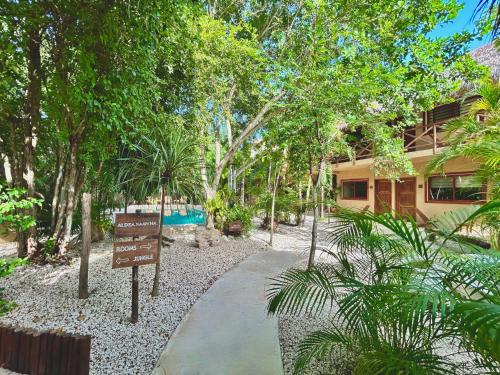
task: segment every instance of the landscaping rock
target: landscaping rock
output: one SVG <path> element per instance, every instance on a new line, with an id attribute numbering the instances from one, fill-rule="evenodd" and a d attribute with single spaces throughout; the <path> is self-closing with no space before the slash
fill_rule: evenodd
<path id="1" fill-rule="evenodd" d="M 198 227 L 196 231 L 195 236 L 195 242 L 197 247 L 201 249 L 205 249 L 209 247 L 217 246 L 221 243 L 222 237 L 221 233 L 215 229 L 207 229 L 202 227 Z"/>
<path id="2" fill-rule="evenodd" d="M 2 280 L 2 287 L 5 287 L 4 298 L 17 303 L 18 307 L 0 318 L 0 322 L 38 330 L 61 329 L 66 332 L 92 336 L 90 375 L 125 375 L 150 374 L 169 338 L 195 301 L 225 272 L 246 257 L 259 251 L 263 245 L 254 241 L 236 241 L 224 242 L 215 247 L 208 247 L 204 252 L 194 248 L 192 240 L 185 240 L 186 236 L 175 241 L 170 248 L 163 247 L 161 261 L 160 296 L 150 297 L 155 265 L 139 267 L 140 292 L 139 297 L 139 321 L 135 325 L 129 322 L 131 298 L 131 268 L 111 269 L 112 246 L 110 242 L 93 243 L 90 255 L 89 280 L 90 297 L 84 301 L 77 298 L 79 259 L 72 259 L 69 264 L 60 266 L 46 265 L 17 268 L 13 274 Z M 6 253 L 16 250 L 6 249 Z"/>

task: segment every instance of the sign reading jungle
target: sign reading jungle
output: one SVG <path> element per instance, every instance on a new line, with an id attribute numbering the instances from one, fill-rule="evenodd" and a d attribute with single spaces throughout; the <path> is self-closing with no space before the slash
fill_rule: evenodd
<path id="1" fill-rule="evenodd" d="M 152 240 L 135 241 L 121 242 L 115 242 L 114 245 L 112 268 L 120 268 L 143 265 L 156 263 L 157 259 L 157 240 Z"/>

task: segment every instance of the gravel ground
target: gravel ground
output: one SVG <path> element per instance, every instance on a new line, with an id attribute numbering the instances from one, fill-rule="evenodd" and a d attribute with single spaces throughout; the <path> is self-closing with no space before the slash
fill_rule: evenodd
<path id="1" fill-rule="evenodd" d="M 16 269 L 14 274 L 2 280 L 6 298 L 17 303 L 17 308 L 0 318 L 0 322 L 38 329 L 61 329 L 68 333 L 87 334 L 92 335 L 91 374 L 150 374 L 163 348 L 179 323 L 193 304 L 223 273 L 248 256 L 262 250 L 264 244 L 247 239 L 222 241 L 221 245 L 201 251 L 193 246 L 193 238 L 179 239 L 169 248 L 164 248 L 161 256 L 162 274 L 159 297 L 153 299 L 149 294 L 154 274 L 154 265 L 140 266 L 140 297 L 139 322 L 135 325 L 128 322 L 131 306 L 131 268 L 111 270 L 111 242 L 93 244 L 90 258 L 89 287 L 91 294 L 88 300 L 77 300 L 79 259 L 75 259 L 69 266 L 33 266 Z"/>

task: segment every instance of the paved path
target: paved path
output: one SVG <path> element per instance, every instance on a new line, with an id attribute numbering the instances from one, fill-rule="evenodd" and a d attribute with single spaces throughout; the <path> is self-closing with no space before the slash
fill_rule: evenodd
<path id="1" fill-rule="evenodd" d="M 266 306 L 265 289 L 270 277 L 291 266 L 302 257 L 295 252 L 275 251 L 268 250 L 251 256 L 219 278 L 205 294 L 197 301 L 169 341 L 152 375 L 283 375 L 282 362 L 278 334 L 277 319 L 266 316 Z"/>

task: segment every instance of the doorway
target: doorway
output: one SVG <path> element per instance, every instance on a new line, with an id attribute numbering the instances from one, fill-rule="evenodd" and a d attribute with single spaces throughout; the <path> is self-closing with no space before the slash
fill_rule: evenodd
<path id="1" fill-rule="evenodd" d="M 390 180 L 380 179 L 382 180 L 375 180 L 375 213 L 379 214 L 387 212 L 391 212 L 392 204 L 392 185 Z"/>
<path id="2" fill-rule="evenodd" d="M 398 182 L 396 182 L 396 211 L 400 216 L 405 217 L 410 216 L 416 219 L 416 178 L 403 178 Z"/>

